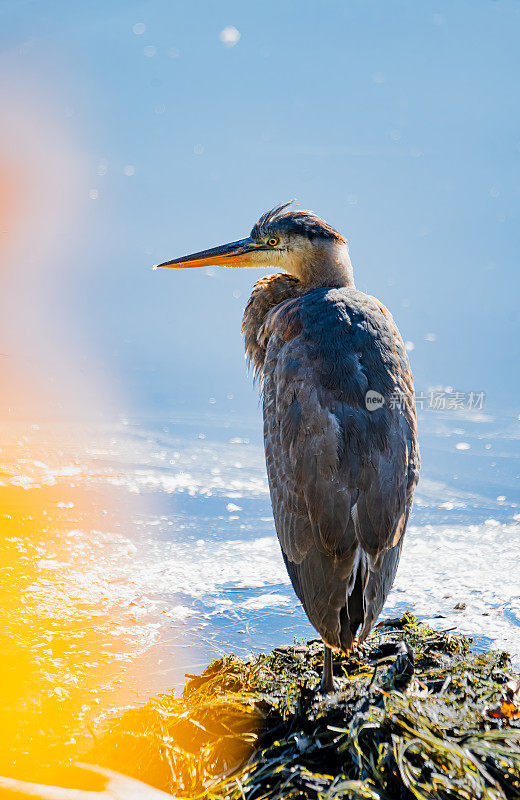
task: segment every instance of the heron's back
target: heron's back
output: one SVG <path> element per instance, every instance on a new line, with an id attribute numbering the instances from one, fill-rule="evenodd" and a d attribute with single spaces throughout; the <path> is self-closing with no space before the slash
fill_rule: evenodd
<path id="1" fill-rule="evenodd" d="M 396 572 L 419 469 L 412 376 L 405 348 L 390 313 L 375 299 L 352 288 L 321 287 L 308 291 L 287 275 L 269 277 L 257 284 L 243 316 L 247 353 L 262 381 L 266 462 L 276 528 L 290 578 L 309 618 L 327 644 L 348 650 L 359 627 L 364 638 L 381 609 Z"/>

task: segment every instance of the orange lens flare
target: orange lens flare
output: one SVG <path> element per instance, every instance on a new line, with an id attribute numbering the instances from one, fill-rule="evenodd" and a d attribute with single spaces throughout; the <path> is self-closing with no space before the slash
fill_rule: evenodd
<path id="1" fill-rule="evenodd" d="M 74 291 L 60 276 L 68 271 L 83 237 L 82 221 L 88 217 L 87 156 L 57 112 L 51 97 L 34 85 L 19 84 L 12 75 L 1 95 L 6 113 L 0 133 L 0 229 L 0 296 L 4 299 L 0 321 L 0 610 L 0 775 L 36 781 L 43 766 L 77 759 L 92 743 L 89 727 L 104 709 L 138 700 L 137 691 L 149 689 L 150 663 L 142 664 L 167 622 L 153 616 L 138 587 L 140 567 L 130 532 L 149 501 L 122 485 L 117 474 L 110 475 L 112 451 L 116 463 L 127 464 L 118 454 L 114 426 L 87 421 L 117 419 L 126 403 L 100 356 L 75 329 Z"/>
<path id="2" fill-rule="evenodd" d="M 85 722 L 100 709 L 100 699 L 135 648 L 125 637 L 113 638 L 114 627 L 132 617 L 125 587 L 110 585 L 106 567 L 117 563 L 118 537 L 111 532 L 125 522 L 124 501 L 113 491 L 88 488 L 88 472 L 79 464 L 80 444 L 70 429 L 65 431 L 58 425 L 42 433 L 27 425 L 1 425 L 2 445 L 0 452 L 0 521 L 3 535 L 0 550 L 0 604 L 2 608 L 0 646 L 0 774 L 31 775 L 36 765 L 57 763 L 77 754 L 79 730 L 88 738 Z"/>

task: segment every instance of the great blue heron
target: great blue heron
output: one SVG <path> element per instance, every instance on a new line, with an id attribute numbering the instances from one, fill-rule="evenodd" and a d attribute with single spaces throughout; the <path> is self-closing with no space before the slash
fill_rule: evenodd
<path id="1" fill-rule="evenodd" d="M 247 267 L 282 268 L 284 272 L 261 278 L 255 285 L 243 316 L 246 355 L 262 388 L 266 462 L 275 524 L 287 570 L 296 593 L 325 646 L 321 691 L 334 691 L 331 648 L 350 652 L 356 635 L 363 642 L 380 612 L 396 573 L 419 470 L 413 380 L 405 347 L 391 314 L 379 300 L 356 289 L 347 243 L 342 235 L 310 211 L 289 209 L 287 202 L 262 215 L 247 238 L 160 264 L 159 267 L 182 268 L 215 265 Z"/>

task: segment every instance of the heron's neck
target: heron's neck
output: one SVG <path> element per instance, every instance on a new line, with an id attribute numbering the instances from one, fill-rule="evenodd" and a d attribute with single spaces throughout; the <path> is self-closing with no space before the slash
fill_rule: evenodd
<path id="1" fill-rule="evenodd" d="M 347 244 L 334 241 L 325 243 L 321 246 L 313 246 L 294 257 L 290 271 L 301 283 L 310 288 L 321 286 L 347 287 L 354 288 L 353 270 Z"/>

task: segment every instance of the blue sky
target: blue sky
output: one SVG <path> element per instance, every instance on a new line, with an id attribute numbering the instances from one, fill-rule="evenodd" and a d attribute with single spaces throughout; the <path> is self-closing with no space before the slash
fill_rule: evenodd
<path id="1" fill-rule="evenodd" d="M 102 366 L 121 387 L 129 409 L 207 408 L 210 396 L 227 409 L 231 393 L 235 409 L 253 411 L 258 401 L 245 375 L 240 327 L 241 313 L 258 272 L 250 270 L 151 272 L 152 263 L 246 235 L 262 211 L 291 197 L 320 214 L 348 237 L 358 287 L 378 296 L 393 312 L 404 338 L 414 344 L 411 356 L 418 389 L 437 385 L 487 392 L 490 401 L 516 407 L 519 385 L 518 264 L 520 192 L 520 113 L 518 104 L 520 4 L 512 1 L 318 0 L 298 2 L 114 2 L 1 2 L 3 71 L 21 104 L 38 93 L 40 111 L 81 154 L 77 223 L 69 227 L 59 283 L 60 312 Z M 228 48 L 219 37 L 228 25 L 240 31 L 240 41 Z"/>

